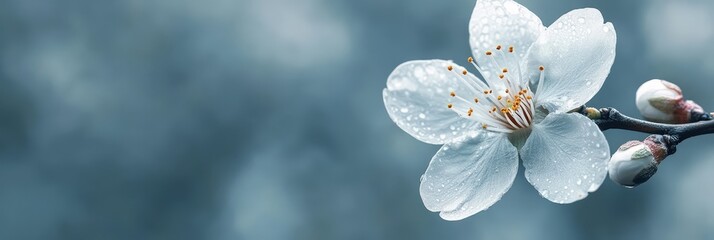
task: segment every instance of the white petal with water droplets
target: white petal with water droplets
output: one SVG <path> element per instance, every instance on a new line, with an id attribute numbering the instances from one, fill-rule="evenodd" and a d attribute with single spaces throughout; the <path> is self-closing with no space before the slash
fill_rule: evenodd
<path id="1" fill-rule="evenodd" d="M 438 212 L 443 219 L 450 220 L 460 220 L 486 209 L 499 200 L 510 187 L 517 173 L 518 167 L 518 157 L 517 150 L 508 140 L 505 134 L 480 131 L 471 133 L 451 143 L 445 144 L 432 159 L 422 179 L 420 187 L 420 193 L 425 206 L 431 211 Z"/>
<path id="2" fill-rule="evenodd" d="M 484 71 L 491 71 L 498 68 L 490 59 L 491 57 L 484 55 L 487 50 L 495 51 L 496 46 L 500 44 L 503 48 L 502 51 L 506 51 L 510 45 L 514 47 L 517 59 L 514 58 L 513 63 L 520 64 L 520 60 L 525 54 L 531 45 L 545 29 L 540 19 L 534 14 L 526 8 L 514 1 L 508 0 L 478 0 L 474 9 L 469 23 L 470 43 L 473 55 L 477 63 L 482 66 Z"/>
<path id="3" fill-rule="evenodd" d="M 549 114 L 542 122 L 534 126 L 531 133 L 524 146 L 519 152 L 524 165 L 526 179 L 536 188 L 543 197 L 553 202 L 564 204 L 569 203 L 585 198 L 589 192 L 595 191 L 602 184 L 607 172 L 607 166 L 610 156 L 608 144 L 603 134 L 595 123 L 586 117 L 579 114 L 561 114 Z"/>
<path id="4" fill-rule="evenodd" d="M 447 70 L 447 66 L 452 65 L 455 71 L 462 71 L 462 67 L 445 60 L 418 60 L 406 62 L 398 66 L 389 76 L 387 82 L 387 87 L 383 92 L 384 103 L 390 117 L 398 126 L 411 135 L 421 141 L 432 144 L 442 144 L 462 135 L 476 123 L 468 119 L 460 117 L 457 113 L 447 107 L 448 103 L 459 104 L 450 95 L 451 91 L 468 96 L 472 96 L 476 94 L 464 84 L 455 73 Z"/>
<path id="5" fill-rule="evenodd" d="M 588 101 L 598 92 L 609 73 L 615 57 L 616 39 L 616 33 L 611 23 L 603 23 L 603 18 L 600 12 L 596 9 L 587 8 L 574 10 L 562 16 L 557 20 L 538 38 L 529 51 L 525 65 L 532 80 L 537 79 L 540 73 L 539 66 L 545 67 L 543 84 L 539 83 L 536 92 L 537 103 L 552 112 L 566 112 L 584 104 Z"/>

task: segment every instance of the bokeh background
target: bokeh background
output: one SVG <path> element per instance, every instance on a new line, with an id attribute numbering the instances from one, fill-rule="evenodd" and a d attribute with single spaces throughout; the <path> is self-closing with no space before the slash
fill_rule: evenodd
<path id="1" fill-rule="evenodd" d="M 557 205 L 539 197 L 520 172 L 511 190 L 491 209 L 459 222 L 446 222 L 424 208 L 418 193 L 419 178 L 438 147 L 419 142 L 400 130 L 386 115 L 381 94 L 390 71 L 406 60 L 439 58 L 463 61 L 469 54 L 467 25 L 475 0 L 330 0 L 136 0 L 114 1 L 72 0 L 3 0 L 0 4 L 0 239 L 479 239 L 714 239 L 713 137 L 705 136 L 687 140 L 650 181 L 635 189 L 626 189 L 606 180 L 599 191 L 572 205 Z M 635 117 L 634 94 L 639 84 L 655 77 L 678 83 L 687 96 L 711 111 L 714 73 L 714 2 L 703 0 L 521 0 L 548 25 L 571 9 L 596 6 L 618 31 L 617 55 L 611 74 L 589 106 L 611 106 Z M 612 150 L 630 139 L 643 139 L 645 134 L 612 130 L 606 132 Z"/>

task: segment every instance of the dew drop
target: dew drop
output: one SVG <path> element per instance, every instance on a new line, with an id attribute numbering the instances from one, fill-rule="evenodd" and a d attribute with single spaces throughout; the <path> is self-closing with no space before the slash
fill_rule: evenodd
<path id="1" fill-rule="evenodd" d="M 585 23 L 585 19 L 583 17 L 579 17 L 581 18 L 578 18 L 578 22 L 582 23 L 580 24 Z"/>
<path id="2" fill-rule="evenodd" d="M 496 9 L 496 14 L 499 16 L 505 15 L 505 13 L 503 9 L 504 8 L 499 7 L 497 8 Z"/>
<path id="3" fill-rule="evenodd" d="M 407 108 L 402 108 L 399 110 L 403 113 L 406 113 L 410 110 Z"/>
<path id="4" fill-rule="evenodd" d="M 519 7 L 516 3 L 511 1 L 508 1 L 503 4 L 503 5 L 508 13 L 511 14 L 515 14 L 519 13 L 520 8 Z"/>
<path id="5" fill-rule="evenodd" d="M 440 134 L 440 136 L 438 136 L 442 139 L 445 139 L 446 137 L 446 135 L 444 134 Z"/>
<path id="6" fill-rule="evenodd" d="M 426 117 L 424 113 L 420 113 L 418 116 L 420 117 L 418 118 L 424 119 Z"/>
<path id="7" fill-rule="evenodd" d="M 576 182 L 577 185 L 581 185 L 582 184 L 582 180 L 578 179 Z"/>
<path id="8" fill-rule="evenodd" d="M 610 29 L 606 26 L 603 26 L 603 31 L 605 32 L 609 32 Z"/>

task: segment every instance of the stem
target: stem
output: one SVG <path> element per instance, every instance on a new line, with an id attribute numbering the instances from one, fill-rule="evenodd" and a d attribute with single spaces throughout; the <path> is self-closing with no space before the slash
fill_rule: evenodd
<path id="1" fill-rule="evenodd" d="M 679 143 L 691 137 L 714 133 L 714 121 L 712 117 L 713 113 L 707 113 L 700 111 L 691 113 L 689 119 L 692 123 L 678 124 L 667 124 L 651 122 L 630 117 L 621 113 L 615 109 L 610 107 L 598 109 L 583 106 L 570 112 L 577 112 L 588 117 L 597 124 L 601 131 L 612 129 L 621 129 L 653 134 L 644 139 L 642 143 L 646 145 L 654 159 L 645 166 L 624 168 L 614 168 L 626 175 L 632 175 L 632 171 L 636 171 L 634 179 L 624 181 L 612 179 L 621 184 L 630 187 L 636 186 L 648 180 L 657 170 L 657 166 L 668 156 L 675 154 Z M 613 173 L 610 169 L 611 179 Z"/>
<path id="2" fill-rule="evenodd" d="M 630 117 L 621 113 L 613 108 L 609 107 L 599 109 L 599 117 L 592 119 L 599 127 L 603 131 L 610 129 L 621 129 L 654 134 L 668 135 L 669 140 L 669 144 L 675 146 L 679 143 L 688 138 L 696 136 L 714 133 L 714 121 L 710 121 L 712 117 L 708 114 L 700 118 L 701 121 L 692 123 L 680 124 L 665 124 L 646 121 Z M 585 106 L 577 110 L 583 114 L 587 115 Z"/>

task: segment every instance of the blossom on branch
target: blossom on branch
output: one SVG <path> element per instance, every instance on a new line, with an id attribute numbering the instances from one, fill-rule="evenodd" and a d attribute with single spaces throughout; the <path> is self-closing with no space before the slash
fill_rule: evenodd
<path id="1" fill-rule="evenodd" d="M 473 68 L 466 68 L 445 60 L 421 60 L 405 62 L 397 67 L 389 76 L 383 94 L 385 106 L 391 119 L 408 134 L 426 143 L 443 145 L 432 159 L 421 181 L 420 193 L 425 206 L 447 220 L 460 220 L 486 209 L 499 200 L 512 184 L 517 173 L 519 159 L 524 163 L 526 178 L 544 198 L 557 203 L 570 203 L 582 199 L 599 188 L 607 173 L 607 165 L 610 157 L 608 143 L 596 124 L 586 117 L 569 111 L 586 103 L 598 92 L 608 75 L 615 56 L 616 34 L 611 23 L 604 23 L 601 12 L 590 8 L 574 10 L 563 15 L 548 28 L 544 27 L 540 19 L 526 8 L 511 0 L 479 0 L 473 11 L 469 26 L 472 56 L 467 60 Z"/>

